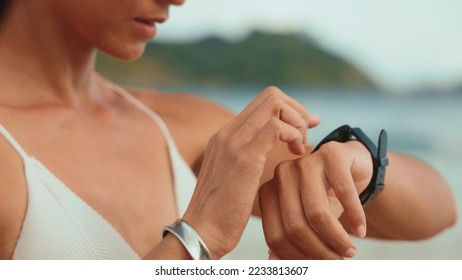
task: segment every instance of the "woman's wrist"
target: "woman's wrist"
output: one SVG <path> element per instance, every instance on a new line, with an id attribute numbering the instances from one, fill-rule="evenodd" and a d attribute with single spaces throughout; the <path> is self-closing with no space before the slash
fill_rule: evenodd
<path id="1" fill-rule="evenodd" d="M 212 260 L 211 254 L 207 246 L 198 233 L 189 223 L 182 219 L 179 219 L 172 224 L 163 228 L 163 237 L 169 234 L 174 235 L 183 245 L 189 253 L 193 260 Z"/>
<path id="2" fill-rule="evenodd" d="M 220 259 L 230 252 L 225 249 L 226 245 L 229 240 L 226 240 L 226 238 L 216 238 L 213 236 L 219 236 L 218 234 L 214 234 L 217 230 L 217 225 L 208 227 L 205 223 L 198 223 L 193 219 L 188 219 L 186 216 L 182 218 L 186 221 L 193 227 L 208 249 L 212 260 Z"/>
<path id="3" fill-rule="evenodd" d="M 145 257 L 145 259 L 158 260 L 191 260 L 191 256 L 180 241 L 173 235 L 170 234 L 164 237 L 159 244 Z"/>
<path id="4" fill-rule="evenodd" d="M 362 189 L 359 193 L 360 200 L 362 205 L 366 205 L 376 197 L 384 188 L 385 171 L 388 164 L 388 159 L 386 155 L 387 151 L 387 132 L 382 129 L 380 133 L 377 147 L 374 143 L 359 127 L 353 128 L 348 125 L 343 125 L 330 133 L 317 145 L 313 151 L 314 154 L 320 147 L 329 142 L 334 141 L 342 143 L 346 143 L 354 139 L 360 142 L 368 151 L 371 158 L 366 161 L 364 156 L 364 152 L 359 152 L 358 145 L 354 142 L 349 143 L 351 147 L 355 148 L 350 155 L 351 172 L 354 180 L 356 189 Z M 368 166 L 371 164 L 372 159 L 372 173 L 369 177 L 371 179 L 364 189 L 363 188 L 363 184 L 359 184 L 360 180 L 358 177 L 358 173 L 361 178 L 371 170 Z M 356 144 L 352 147 L 351 143 Z"/>
<path id="5" fill-rule="evenodd" d="M 358 194 L 362 193 L 368 185 L 372 177 L 373 171 L 373 166 L 372 159 L 370 153 L 364 145 L 360 142 L 356 140 L 352 140 L 345 142 L 345 144 L 353 154 L 353 162 L 351 168 L 353 179 L 356 184 L 356 187 Z"/>

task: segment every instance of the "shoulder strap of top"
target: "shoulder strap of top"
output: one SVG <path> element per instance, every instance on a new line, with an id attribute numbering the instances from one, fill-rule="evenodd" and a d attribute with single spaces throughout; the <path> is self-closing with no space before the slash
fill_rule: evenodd
<path id="1" fill-rule="evenodd" d="M 118 86 L 113 84 L 113 87 L 115 91 L 124 97 L 131 103 L 145 113 L 159 126 L 166 140 L 173 172 L 173 181 L 176 192 L 177 205 L 178 217 L 182 217 L 186 210 L 192 197 L 197 180 L 196 177 L 188 165 L 181 156 L 176 145 L 171 136 L 167 127 L 162 119 L 153 111 L 147 106 L 128 92 Z"/>
<path id="2" fill-rule="evenodd" d="M 166 139 L 169 146 L 173 143 L 173 140 L 171 136 L 167 127 L 161 118 L 153 111 L 142 102 L 124 89 L 117 85 L 113 84 L 111 84 L 115 91 L 121 95 L 125 98 L 131 103 L 145 113 L 155 121 L 160 128 Z"/>
<path id="3" fill-rule="evenodd" d="M 5 126 L 0 125 L 0 135 L 1 133 L 4 137 L 13 147 L 23 159 L 25 161 L 27 160 L 29 156 L 28 155 L 15 139 L 4 127 Z"/>

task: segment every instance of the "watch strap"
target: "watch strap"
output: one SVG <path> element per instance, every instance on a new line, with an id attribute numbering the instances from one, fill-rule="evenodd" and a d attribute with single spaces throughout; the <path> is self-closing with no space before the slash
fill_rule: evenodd
<path id="1" fill-rule="evenodd" d="M 376 150 L 376 157 L 373 157 L 373 174 L 371 180 L 369 184 L 363 192 L 359 196 L 362 204 L 365 205 L 377 197 L 380 192 L 384 190 L 384 183 L 386 167 L 389 163 L 389 161 L 386 155 L 387 147 L 387 132 L 384 130 L 382 130 L 379 136 L 378 148 Z"/>

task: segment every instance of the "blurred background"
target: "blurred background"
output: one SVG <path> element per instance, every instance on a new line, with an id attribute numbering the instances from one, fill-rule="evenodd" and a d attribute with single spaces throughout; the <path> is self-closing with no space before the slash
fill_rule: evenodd
<path id="1" fill-rule="evenodd" d="M 330 131 L 343 124 L 362 127 L 368 135 L 378 135 L 380 128 L 388 129 L 390 150 L 406 153 L 426 161 L 440 171 L 451 186 L 459 208 L 462 202 L 462 25 L 462 0 L 287 0 L 187 0 L 183 7 L 172 7 L 169 21 L 159 27 L 159 34 L 147 48 L 144 56 L 138 61 L 129 63 L 117 61 L 101 54 L 98 59 L 98 69 L 107 77 L 122 84 L 156 88 L 168 91 L 186 91 L 212 99 L 239 113 L 265 86 L 276 85 L 305 105 L 311 112 L 322 117 L 322 125 L 310 132 L 310 142 L 315 144 Z M 356 240 L 358 248 L 356 259 L 462 259 L 462 227 L 460 223 L 432 239 L 416 242 L 390 242 L 375 240 Z M 249 259 L 267 258 L 267 250 L 259 221 L 252 219 L 240 244 L 230 258 Z"/>

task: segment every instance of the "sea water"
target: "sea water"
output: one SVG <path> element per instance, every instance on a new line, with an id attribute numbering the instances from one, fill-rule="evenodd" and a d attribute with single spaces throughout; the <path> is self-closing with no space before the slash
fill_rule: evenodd
<path id="1" fill-rule="evenodd" d="M 310 112 L 322 117 L 322 124 L 317 128 L 309 131 L 309 142 L 315 144 L 331 131 L 341 125 L 346 124 L 359 127 L 376 142 L 380 129 L 386 128 L 389 138 L 389 150 L 404 153 L 422 159 L 438 170 L 444 177 L 451 187 L 459 210 L 462 202 L 462 93 L 447 94 L 423 93 L 409 95 L 387 94 L 371 90 L 354 90 L 315 88 L 299 88 L 289 87 L 282 90 L 303 104 Z M 416 242 L 401 242 L 353 239 L 357 246 L 356 259 L 462 259 L 462 225 L 458 222 L 455 226 L 430 239 Z M 241 87 L 239 88 L 199 88 L 189 90 L 215 101 L 236 112 L 241 111 L 262 89 L 251 87 Z M 239 245 L 229 258 L 246 259 L 262 259 L 267 257 L 268 248 L 265 243 L 259 219 L 252 219 Z"/>

